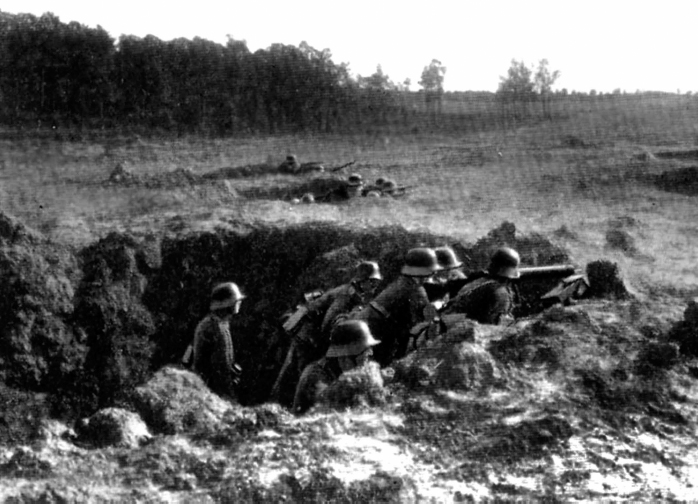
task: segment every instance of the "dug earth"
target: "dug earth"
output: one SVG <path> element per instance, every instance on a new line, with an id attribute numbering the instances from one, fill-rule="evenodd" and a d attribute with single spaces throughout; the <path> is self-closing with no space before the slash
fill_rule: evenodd
<path id="1" fill-rule="evenodd" d="M 4 502 L 249 502 L 454 502 L 488 499 L 638 500 L 695 499 L 698 464 L 695 448 L 698 405 L 698 303 L 677 307 L 676 298 L 638 293 L 625 284 L 618 266 L 601 258 L 584 269 L 591 285 L 587 296 L 567 305 L 539 306 L 540 286 L 520 289 L 527 310 L 512 325 L 482 325 L 464 318 L 445 320 L 444 330 L 383 370 L 349 375 L 308 414 L 298 417 L 268 399 L 289 344 L 279 318 L 309 291 L 328 289 L 347 281 L 357 260 L 377 260 L 387 283 L 398 276 L 405 251 L 420 246 L 452 245 L 471 272 L 483 268 L 493 249 L 509 245 L 520 252 L 523 265 L 541 266 L 568 262 L 569 252 L 540 235 L 519 236 L 514 225 L 506 222 L 473 244 L 397 227 L 355 229 L 324 223 L 279 227 L 270 225 L 144 237 L 115 232 L 79 250 L 50 240 L 8 215 L 0 215 L 0 321 L 0 500 Z M 237 403 L 228 402 L 210 391 L 200 377 L 178 364 L 200 319 L 206 314 L 211 284 L 233 278 L 248 296 L 233 329 L 243 373 Z"/>

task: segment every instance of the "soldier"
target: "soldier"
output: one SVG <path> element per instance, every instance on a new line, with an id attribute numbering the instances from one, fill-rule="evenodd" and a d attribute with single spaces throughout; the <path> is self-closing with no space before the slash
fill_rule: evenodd
<path id="1" fill-rule="evenodd" d="M 508 247 L 502 247 L 492 255 L 488 268 L 480 277 L 466 284 L 443 312 L 448 313 L 464 313 L 467 317 L 482 323 L 496 325 L 513 321 L 513 311 L 515 307 L 517 296 L 512 281 L 519 277 L 520 256 L 516 251 Z"/>
<path id="2" fill-rule="evenodd" d="M 366 321 L 374 334 L 381 339 L 382 344 L 376 353 L 376 361 L 383 367 L 389 365 L 392 361 L 405 355 L 410 339 L 410 328 L 433 317 L 435 310 L 430 304 L 423 284 L 440 268 L 434 250 L 430 248 L 413 248 L 406 254 L 400 277 L 379 294 L 364 308 L 355 317 Z"/>
<path id="3" fill-rule="evenodd" d="M 280 164 L 277 170 L 282 173 L 292 174 L 296 174 L 300 173 L 301 167 L 300 163 L 295 155 L 288 155 L 285 161 Z"/>
<path id="4" fill-rule="evenodd" d="M 302 374 L 295 392 L 292 411 L 296 414 L 303 414 L 316 403 L 325 389 L 340 377 L 342 373 L 349 371 L 366 363 L 372 357 L 372 348 L 380 343 L 373 337 L 368 326 L 365 322 L 357 320 L 342 321 L 334 327 L 331 337 L 331 343 L 324 357 L 307 366 Z"/>
<path id="5" fill-rule="evenodd" d="M 363 184 L 364 185 L 362 176 L 358 174 L 354 173 L 348 177 L 346 187 L 347 197 L 351 198 L 362 195 Z"/>
<path id="6" fill-rule="evenodd" d="M 346 180 L 338 180 L 335 188 L 331 190 L 321 197 L 321 201 L 327 202 L 342 201 L 351 199 L 362 194 L 363 186 L 363 179 L 361 175 L 354 173 L 349 176 Z"/>
<path id="7" fill-rule="evenodd" d="M 362 190 L 362 195 L 370 197 L 380 197 L 382 193 L 382 188 L 385 181 L 385 177 L 380 177 L 371 185 L 365 186 Z"/>
<path id="8" fill-rule="evenodd" d="M 450 298 L 448 286 L 455 282 L 464 281 L 466 277 L 462 270 L 463 264 L 458 258 L 453 250 L 447 246 L 443 246 L 435 249 L 436 256 L 441 270 L 437 272 L 430 282 L 431 285 L 425 285 L 426 290 L 430 300 L 435 307 L 440 310 L 447 304 Z"/>
<path id="9" fill-rule="evenodd" d="M 328 291 L 309 303 L 301 317 L 293 327 L 288 327 L 289 332 L 293 334 L 293 339 L 282 368 L 272 389 L 272 396 L 282 404 L 287 401 L 286 391 L 293 387 L 304 368 L 310 363 L 320 358 L 326 351 L 329 344 L 329 336 L 333 325 L 338 318 L 367 303 L 372 299 L 378 286 L 383 279 L 377 262 L 363 261 L 357 266 L 355 274 L 351 281 Z"/>
<path id="10" fill-rule="evenodd" d="M 235 389 L 241 369 L 235 363 L 235 354 L 230 329 L 231 318 L 239 312 L 242 301 L 245 297 L 235 283 L 227 282 L 215 286 L 212 291 L 210 303 L 210 312 L 196 327 L 193 346 L 193 369 L 201 376 L 212 391 L 224 398 L 234 400 L 236 396 Z"/>
<path id="11" fill-rule="evenodd" d="M 393 196 L 397 194 L 398 187 L 396 182 L 390 179 L 386 179 L 381 188 L 381 196 Z"/>
<path id="12" fill-rule="evenodd" d="M 453 280 L 465 279 L 466 277 L 462 270 L 463 264 L 458 258 L 453 249 L 447 246 L 443 246 L 435 248 L 435 252 L 441 270 L 436 273 L 435 277 L 438 282 L 443 283 Z"/>

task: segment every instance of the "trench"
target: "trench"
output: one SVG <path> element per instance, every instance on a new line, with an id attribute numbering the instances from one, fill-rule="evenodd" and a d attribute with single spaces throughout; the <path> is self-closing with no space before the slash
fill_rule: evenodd
<path id="1" fill-rule="evenodd" d="M 280 326 L 280 316 L 300 302 L 305 292 L 328 289 L 350 280 L 354 266 L 361 260 L 374 260 L 379 263 L 387 284 L 398 277 L 405 252 L 413 247 L 451 245 L 465 264 L 465 271 L 476 271 L 485 267 L 493 250 L 505 244 L 519 250 L 524 265 L 560 264 L 568 261 L 568 252 L 539 235 L 519 236 L 514 225 L 506 222 L 473 244 L 462 243 L 448 236 L 408 231 L 401 227 L 349 228 L 329 223 L 307 223 L 291 226 L 260 225 L 232 231 L 199 232 L 181 236 L 140 238 L 116 232 L 76 252 L 48 241 L 3 215 L 0 223 L 1 273 L 16 276 L 0 301 L 0 317 L 11 322 L 2 330 L 0 375 L 7 386 L 49 393 L 53 413 L 60 417 L 82 417 L 108 405 L 127 402 L 132 389 L 149 378 L 162 365 L 178 362 L 191 340 L 197 323 L 207 314 L 210 288 L 220 281 L 235 281 L 247 296 L 240 313 L 231 326 L 238 360 L 244 371 L 239 390 L 240 404 L 251 405 L 265 402 L 290 342 Z M 522 300 L 534 300 L 549 286 L 532 283 L 520 290 Z M 27 271 L 27 257 L 40 265 Z M 26 300 L 24 304 L 13 301 L 18 297 Z M 535 311 L 535 303 L 523 304 Z"/>

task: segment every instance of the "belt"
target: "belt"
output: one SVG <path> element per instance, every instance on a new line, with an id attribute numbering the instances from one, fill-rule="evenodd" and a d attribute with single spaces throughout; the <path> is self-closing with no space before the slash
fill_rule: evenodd
<path id="1" fill-rule="evenodd" d="M 389 318 L 390 315 L 388 311 L 382 306 L 378 303 L 374 301 L 369 302 L 369 306 L 375 310 L 381 315 L 385 318 Z"/>

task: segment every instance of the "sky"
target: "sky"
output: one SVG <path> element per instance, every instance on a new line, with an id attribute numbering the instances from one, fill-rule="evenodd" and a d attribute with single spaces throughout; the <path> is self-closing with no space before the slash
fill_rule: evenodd
<path id="1" fill-rule="evenodd" d="M 348 63 L 351 73 L 367 76 L 375 72 L 378 64 L 395 83 L 410 78 L 412 90 L 417 90 L 421 72 L 433 59 L 438 59 L 447 68 L 444 84 L 446 90 L 495 91 L 513 58 L 532 66 L 546 58 L 550 70 L 560 70 L 560 76 L 553 89 L 610 92 L 617 88 L 627 91 L 698 91 L 698 67 L 696 57 L 695 21 L 698 17 L 698 0 L 631 1 L 625 0 L 428 0 L 424 2 L 385 0 L 346 0 L 342 2 L 327 0 L 197 0 L 193 2 L 169 2 L 142 0 L 93 1 L 77 0 L 0 0 L 0 10 L 11 13 L 53 13 L 66 23 L 73 21 L 92 27 L 101 26 L 116 40 L 122 34 L 144 36 L 151 34 L 163 40 L 198 37 L 225 44 L 228 34 L 237 40 L 245 40 L 252 51 L 278 43 L 298 46 L 303 40 L 316 49 L 330 49 L 334 63 Z"/>

